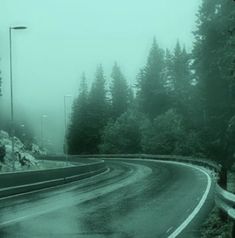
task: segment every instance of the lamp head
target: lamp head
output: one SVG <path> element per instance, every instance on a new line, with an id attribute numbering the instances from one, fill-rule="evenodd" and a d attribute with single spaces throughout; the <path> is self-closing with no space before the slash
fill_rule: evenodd
<path id="1" fill-rule="evenodd" d="M 15 27 L 10 27 L 10 29 L 19 30 L 23 30 L 28 28 L 25 26 L 17 26 Z"/>

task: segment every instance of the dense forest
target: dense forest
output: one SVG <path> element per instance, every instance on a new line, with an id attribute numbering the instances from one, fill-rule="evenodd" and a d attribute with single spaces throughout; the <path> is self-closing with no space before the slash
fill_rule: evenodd
<path id="1" fill-rule="evenodd" d="M 192 52 L 188 52 L 181 42 L 176 42 L 174 50 L 162 49 L 154 38 L 145 66 L 138 73 L 135 87 L 131 87 L 123 74 L 119 65 L 115 62 L 111 75 L 112 82 L 107 84 L 106 76 L 101 65 L 97 69 L 91 88 L 87 86 L 85 74 L 82 77 L 79 95 L 74 102 L 71 123 L 67 132 L 68 153 L 73 154 L 112 153 L 142 153 L 186 155 L 211 158 L 223 164 L 226 169 L 232 163 L 235 144 L 235 48 L 235 19 L 234 2 L 229 0 L 204 0 L 197 14 L 197 28 L 194 34 L 194 44 Z"/>

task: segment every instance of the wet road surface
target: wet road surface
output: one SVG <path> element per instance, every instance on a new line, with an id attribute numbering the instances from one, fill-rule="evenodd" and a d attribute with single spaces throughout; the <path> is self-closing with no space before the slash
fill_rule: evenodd
<path id="1" fill-rule="evenodd" d="M 100 175 L 64 186 L 40 191 L 13 197 L 0 200 L 0 238 L 70 238 L 104 238 L 108 237 L 119 238 L 139 238 L 173 237 L 177 230 L 190 216 L 197 207 L 208 188 L 208 177 L 203 172 L 191 167 L 174 164 L 134 160 L 126 162 L 121 161 L 107 160 L 109 170 Z M 186 227 L 177 237 L 198 237 L 198 230 L 200 225 L 206 217 L 213 204 L 213 185 L 209 191 L 206 202 L 195 218 Z"/>

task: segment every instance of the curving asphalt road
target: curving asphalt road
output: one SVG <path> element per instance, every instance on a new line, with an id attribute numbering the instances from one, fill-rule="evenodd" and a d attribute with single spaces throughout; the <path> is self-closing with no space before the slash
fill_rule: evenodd
<path id="1" fill-rule="evenodd" d="M 67 185 L 11 197 L 0 200 L 0 238 L 97 238 L 128 238 L 195 237 L 199 237 L 199 228 L 213 205 L 214 184 L 210 177 L 207 173 L 200 169 L 180 164 L 150 161 L 130 160 L 113 160 L 107 160 L 109 170 L 100 175 Z"/>

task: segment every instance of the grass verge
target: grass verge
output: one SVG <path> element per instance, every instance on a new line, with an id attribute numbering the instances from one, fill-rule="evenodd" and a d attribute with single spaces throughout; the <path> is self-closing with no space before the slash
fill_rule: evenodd
<path id="1" fill-rule="evenodd" d="M 220 217 L 220 213 L 218 208 L 214 208 L 210 214 L 208 218 L 201 228 L 201 238 L 231 238 L 232 226 L 232 222 L 228 220 L 227 222 L 223 221 Z"/>

